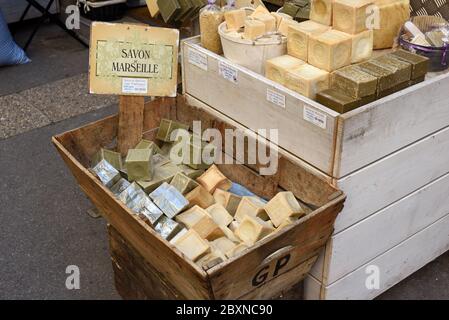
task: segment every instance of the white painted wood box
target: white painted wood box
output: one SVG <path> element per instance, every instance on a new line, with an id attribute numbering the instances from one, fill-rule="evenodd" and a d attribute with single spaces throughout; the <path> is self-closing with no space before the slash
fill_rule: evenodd
<path id="1" fill-rule="evenodd" d="M 202 48 L 197 37 L 185 41 L 182 46 L 183 78 L 184 92 L 201 107 L 211 108 L 250 129 L 279 129 L 279 146 L 321 170 L 328 180 L 347 194 L 345 207 L 337 219 L 334 234 L 305 282 L 306 299 L 372 299 L 408 276 L 449 249 L 449 233 L 447 229 L 449 210 L 447 196 L 449 189 L 449 73 L 432 74 L 422 83 L 345 114 L 339 114 L 242 67 L 234 65 L 225 59 Z M 367 288 L 366 282 L 374 267 L 379 271 L 379 287 Z M 433 230 L 445 230 L 433 235 Z"/>

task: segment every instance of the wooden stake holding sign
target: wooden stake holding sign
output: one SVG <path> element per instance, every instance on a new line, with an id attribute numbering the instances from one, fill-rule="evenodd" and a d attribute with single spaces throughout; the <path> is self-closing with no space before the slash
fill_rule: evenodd
<path id="1" fill-rule="evenodd" d="M 118 152 L 124 155 L 141 140 L 143 130 L 144 96 L 167 97 L 175 97 L 177 92 L 177 71 L 178 63 L 179 31 L 175 29 L 157 28 L 134 24 L 117 24 L 97 22 L 93 22 L 91 32 L 89 76 L 90 94 L 107 94 L 120 95 L 118 141 Z"/>

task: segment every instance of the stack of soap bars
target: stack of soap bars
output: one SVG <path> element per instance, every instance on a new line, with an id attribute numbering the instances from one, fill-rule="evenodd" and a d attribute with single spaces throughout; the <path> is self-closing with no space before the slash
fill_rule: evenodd
<path id="1" fill-rule="evenodd" d="M 129 151 L 123 160 L 120 154 L 110 150 L 102 149 L 93 157 L 91 170 L 119 201 L 126 205 L 137 218 L 141 219 L 150 226 L 163 238 L 168 241 L 188 258 L 206 270 L 241 253 L 259 241 L 293 224 L 307 213 L 291 192 L 279 192 L 275 197 L 268 201 L 257 196 L 243 186 L 232 182 L 223 174 L 215 164 L 208 165 L 208 161 L 192 161 L 191 157 L 180 156 L 180 144 L 187 143 L 187 148 L 191 150 L 196 148 L 212 155 L 216 149 L 209 143 L 202 141 L 196 146 L 193 134 L 187 131 L 188 127 L 180 123 L 165 119 L 161 122 L 157 135 L 157 142 L 143 140 Z"/>
<path id="2" fill-rule="evenodd" d="M 283 13 L 287 14 L 294 18 L 295 20 L 300 22 L 303 21 L 308 20 L 310 15 L 310 0 L 291 0 L 289 1 L 285 1 L 285 2 L 280 12 Z"/>
<path id="3" fill-rule="evenodd" d="M 184 22 L 196 16 L 202 7 L 207 4 L 207 0 L 147 0 L 147 4 L 151 17 L 161 16 L 165 23 Z"/>

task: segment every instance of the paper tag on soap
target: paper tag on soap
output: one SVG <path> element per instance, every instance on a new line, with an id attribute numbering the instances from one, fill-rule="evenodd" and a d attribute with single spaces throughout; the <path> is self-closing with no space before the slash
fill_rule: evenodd
<path id="1" fill-rule="evenodd" d="M 238 83 L 238 70 L 234 67 L 222 61 L 219 61 L 219 75 L 223 77 L 225 79 L 236 84 Z"/>
<path id="2" fill-rule="evenodd" d="M 143 78 L 122 78 L 122 91 L 123 93 L 136 94 L 147 94 L 148 88 L 148 80 Z"/>
<path id="3" fill-rule="evenodd" d="M 267 88 L 267 101 L 268 101 L 280 107 L 285 109 L 286 103 L 286 99 L 285 95 L 279 93 L 269 88 Z"/>
<path id="4" fill-rule="evenodd" d="M 304 106 L 304 114 L 303 116 L 306 121 L 310 122 L 315 125 L 322 128 L 322 129 L 326 129 L 327 123 L 327 117 L 325 114 L 315 110 L 307 106 Z"/>
<path id="5" fill-rule="evenodd" d="M 191 48 L 188 48 L 188 59 L 189 63 L 198 67 L 205 71 L 208 71 L 208 62 L 207 55 L 196 50 Z"/>

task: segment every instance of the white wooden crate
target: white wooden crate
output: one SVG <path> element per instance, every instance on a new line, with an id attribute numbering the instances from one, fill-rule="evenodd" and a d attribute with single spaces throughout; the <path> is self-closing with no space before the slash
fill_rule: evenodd
<path id="1" fill-rule="evenodd" d="M 279 146 L 319 169 L 331 177 L 340 179 L 420 139 L 449 125 L 449 96 L 447 92 L 449 85 L 449 74 L 445 73 L 345 114 L 341 115 L 254 72 L 234 64 L 223 57 L 202 48 L 199 42 L 199 36 L 182 41 L 183 86 L 184 92 L 192 96 L 252 130 L 263 129 L 279 129 Z"/>

